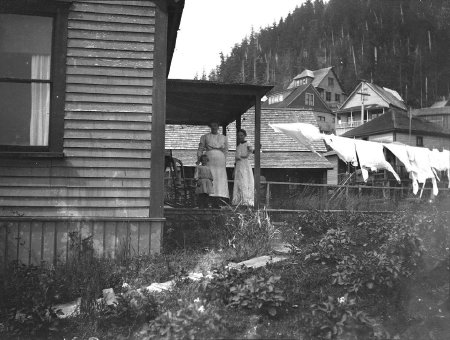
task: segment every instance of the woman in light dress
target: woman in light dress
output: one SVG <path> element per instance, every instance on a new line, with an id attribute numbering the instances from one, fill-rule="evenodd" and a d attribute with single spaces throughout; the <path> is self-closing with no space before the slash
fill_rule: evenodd
<path id="1" fill-rule="evenodd" d="M 237 205 L 254 206 L 254 179 L 251 165 L 249 159 L 249 157 L 254 151 L 253 147 L 245 140 L 247 135 L 246 130 L 240 129 L 237 134 L 238 142 L 239 143 L 236 149 L 235 158 L 236 164 L 234 174 L 234 184 L 232 204 Z"/>
<path id="2" fill-rule="evenodd" d="M 228 151 L 228 141 L 227 137 L 219 133 L 219 125 L 217 122 L 213 122 L 209 125 L 211 132 L 202 136 L 200 140 L 199 147 L 197 153 L 198 160 L 197 165 L 199 162 L 200 158 L 203 154 L 207 155 L 209 160 L 208 165 L 213 177 L 213 193 L 209 196 L 212 198 L 213 208 L 219 208 L 219 199 L 223 199 L 227 200 L 229 198 L 228 181 L 226 170 L 226 159 Z"/>

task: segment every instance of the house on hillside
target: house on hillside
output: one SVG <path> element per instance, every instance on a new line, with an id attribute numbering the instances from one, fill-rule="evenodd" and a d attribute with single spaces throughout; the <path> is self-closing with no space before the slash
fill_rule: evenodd
<path id="1" fill-rule="evenodd" d="M 431 106 L 427 108 L 423 108 L 410 111 L 412 115 L 422 118 L 439 125 L 447 129 L 450 129 L 450 99 L 445 99 L 435 103 Z"/>
<path id="2" fill-rule="evenodd" d="M 225 84 L 167 79 L 184 4 L 184 0 L 62 0 L 1 0 L 0 8 L 0 268 L 14 260 L 27 264 L 54 263 L 68 259 L 71 234 L 82 238 L 91 237 L 97 254 L 112 257 L 125 249 L 141 254 L 160 252 L 163 226 L 165 222 L 164 193 L 165 149 L 165 123 L 180 124 L 187 122 L 204 125 L 213 118 L 225 125 L 236 120 L 251 107 L 256 105 L 256 122 L 259 120 L 261 98 L 273 87 L 267 86 Z"/>
<path id="3" fill-rule="evenodd" d="M 361 81 L 345 101 L 337 112 L 336 134 L 341 135 L 352 129 L 362 125 L 384 114 L 390 108 L 406 112 L 407 108 L 402 98 L 396 91 L 386 88 L 381 87 L 375 84 L 364 81 Z"/>
<path id="4" fill-rule="evenodd" d="M 293 88 L 301 85 L 312 84 L 317 90 L 330 109 L 336 111 L 346 98 L 346 94 L 342 85 L 334 70 L 334 67 L 328 67 L 312 71 L 306 69 L 301 73 L 295 77 L 288 87 L 289 88 Z"/>
<path id="5" fill-rule="evenodd" d="M 310 111 L 315 117 L 320 130 L 324 132 L 334 132 L 335 117 L 331 110 L 325 102 L 319 93 L 311 83 L 303 84 L 279 91 L 271 93 L 266 102 L 261 106 L 264 108 L 271 108 L 278 109 L 279 113 L 283 109 L 295 109 L 299 110 Z M 288 111 L 287 114 L 289 116 Z"/>
<path id="6" fill-rule="evenodd" d="M 292 139 L 283 134 L 274 132 L 269 123 L 305 122 L 317 126 L 314 115 L 309 111 L 289 109 L 263 108 L 261 114 L 261 173 L 267 181 L 294 182 L 326 183 L 327 169 L 332 167 L 326 159 L 311 152 Z M 166 150 L 171 150 L 173 157 L 180 159 L 187 168 L 186 176 L 192 176 L 197 158 L 196 154 L 200 137 L 209 131 L 208 127 L 203 127 L 187 125 L 166 125 Z M 230 180 L 235 161 L 234 154 L 236 143 L 236 126 L 233 122 L 226 129 L 230 148 L 227 161 L 227 165 Z M 241 127 L 248 132 L 248 141 L 253 144 L 255 135 L 254 112 L 251 108 L 242 118 Z M 318 152 L 327 152 L 326 148 L 322 140 L 314 145 Z"/>
<path id="7" fill-rule="evenodd" d="M 440 149 L 444 148 L 450 150 L 450 130 L 419 117 L 412 117 L 411 122 L 407 113 L 401 110 L 394 109 L 390 109 L 382 115 L 370 121 L 343 134 L 342 137 L 354 138 L 377 142 L 392 143 L 401 143 L 406 145 Z M 345 170 L 345 167 L 337 157 L 333 151 L 326 154 L 327 159 L 333 164 L 334 172 L 329 174 L 337 184 L 339 175 Z M 388 161 L 392 161 L 398 174 L 406 180 L 408 176 L 402 165 L 397 163 L 395 157 L 387 155 Z M 395 182 L 392 176 L 391 180 Z"/>

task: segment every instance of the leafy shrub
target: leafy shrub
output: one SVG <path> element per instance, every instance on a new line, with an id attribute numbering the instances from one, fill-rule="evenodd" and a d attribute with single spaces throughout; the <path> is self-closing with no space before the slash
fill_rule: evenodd
<path id="1" fill-rule="evenodd" d="M 279 232 L 272 223 L 266 211 L 254 211 L 250 209 L 243 209 L 237 208 L 231 212 L 218 217 L 211 227 L 211 233 L 214 237 L 216 241 L 216 246 L 223 248 L 232 248 L 235 252 L 235 260 L 240 261 L 249 259 L 253 257 L 267 254 L 271 249 L 271 242 Z"/>
<path id="2" fill-rule="evenodd" d="M 217 307 L 199 299 L 185 307 L 181 308 L 174 312 L 168 311 L 162 314 L 143 328 L 136 336 L 137 339 L 146 339 L 150 338 L 163 339 L 201 339 L 222 337 L 225 327 L 224 323 Z"/>
<path id="3" fill-rule="evenodd" d="M 224 269 L 215 271 L 211 280 L 206 285 L 205 292 L 207 297 L 211 300 L 220 300 L 226 305 L 232 307 L 237 307 L 275 316 L 285 300 L 284 293 L 280 288 L 280 276 L 273 276 L 270 272 L 259 270 L 257 271 L 250 268 L 242 268 L 241 270 L 225 268 Z"/>
<path id="4" fill-rule="evenodd" d="M 13 262 L 8 268 L 5 276 L 0 280 L 3 288 L 3 292 L 0 304 L 1 319 L 9 334 L 41 336 L 47 336 L 55 330 L 58 325 L 57 311 L 53 309 L 55 286 L 55 282 L 53 278 L 53 272 L 51 269 L 31 265 L 27 266 Z"/>

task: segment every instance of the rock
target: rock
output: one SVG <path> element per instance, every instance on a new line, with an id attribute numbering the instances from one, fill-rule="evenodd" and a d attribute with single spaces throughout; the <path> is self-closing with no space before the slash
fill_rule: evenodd
<path id="1" fill-rule="evenodd" d="M 69 303 L 53 306 L 53 309 L 57 311 L 58 313 L 58 317 L 62 319 L 73 316 L 74 316 L 80 313 L 81 298 L 76 299 L 78 300 Z"/>
<path id="2" fill-rule="evenodd" d="M 103 300 L 105 303 L 105 304 L 109 306 L 118 304 L 118 302 L 113 289 L 111 288 L 107 288 L 109 289 L 104 289 L 102 290 L 103 296 Z"/>
<path id="3" fill-rule="evenodd" d="M 145 288 L 147 291 L 152 292 L 158 293 L 163 291 L 167 291 L 171 290 L 175 283 L 173 280 L 162 283 L 153 283 L 149 286 Z"/>
<path id="4" fill-rule="evenodd" d="M 266 266 L 269 263 L 274 263 L 282 261 L 288 259 L 288 257 L 286 256 L 261 256 L 256 258 L 255 258 L 245 261 L 238 263 L 230 263 L 229 266 L 233 268 L 238 268 L 244 265 L 245 266 L 251 268 L 258 268 Z"/>

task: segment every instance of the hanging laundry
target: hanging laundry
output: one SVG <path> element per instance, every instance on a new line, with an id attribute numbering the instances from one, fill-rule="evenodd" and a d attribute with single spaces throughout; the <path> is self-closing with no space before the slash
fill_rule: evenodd
<path id="1" fill-rule="evenodd" d="M 433 187 L 433 194 L 436 195 L 438 194 L 438 190 L 435 173 L 433 171 L 431 167 L 431 152 L 429 149 L 420 147 L 414 147 L 408 146 L 407 149 L 409 159 L 412 166 L 412 170 L 410 173 L 410 177 L 413 182 L 413 193 L 417 195 L 418 189 L 418 184 L 422 184 L 422 188 L 420 196 L 422 196 L 423 189 L 425 185 L 427 179 L 431 179 Z"/>
<path id="2" fill-rule="evenodd" d="M 322 140 L 322 135 L 317 127 L 311 124 L 303 123 L 288 123 L 284 124 L 268 124 L 275 132 L 285 133 L 284 134 L 292 138 L 311 151 L 322 157 L 314 148 L 311 142 Z"/>
<path id="3" fill-rule="evenodd" d="M 408 173 L 412 171 L 412 166 L 409 160 L 408 154 L 407 151 L 407 146 L 403 144 L 387 143 L 382 145 L 387 148 L 387 149 L 393 153 L 395 157 L 399 159 L 403 164 L 405 167 L 405 169 Z"/>
<path id="4" fill-rule="evenodd" d="M 430 166 L 437 171 L 446 171 L 447 173 L 447 177 L 449 181 L 449 189 L 450 187 L 450 152 L 447 150 L 443 150 L 441 153 L 438 149 L 433 149 L 430 153 Z"/>
<path id="5" fill-rule="evenodd" d="M 375 171 L 382 170 L 386 170 L 392 173 L 395 178 L 399 183 L 401 182 L 400 178 L 393 168 L 391 164 L 386 161 L 383 151 L 383 144 L 375 142 L 371 142 L 362 140 L 354 140 L 356 151 L 364 180 L 367 181 L 368 177 L 368 170 Z"/>
<path id="6" fill-rule="evenodd" d="M 337 154 L 340 159 L 347 163 L 351 163 L 353 166 L 357 166 L 358 164 L 354 140 L 348 138 L 336 136 L 332 134 L 330 135 L 322 135 L 324 140 Z"/>

